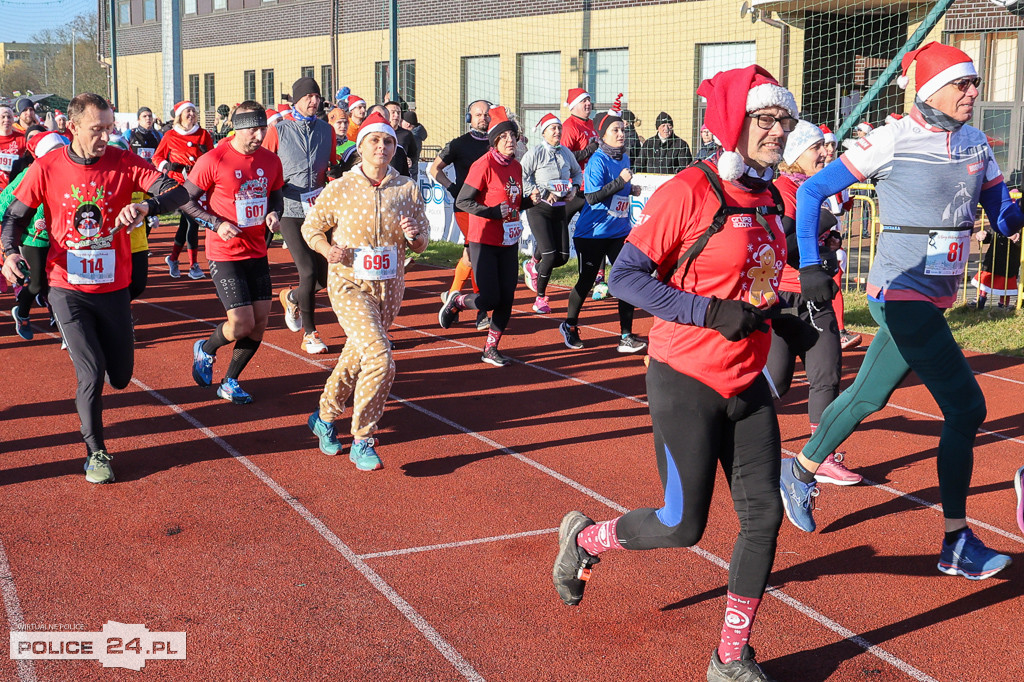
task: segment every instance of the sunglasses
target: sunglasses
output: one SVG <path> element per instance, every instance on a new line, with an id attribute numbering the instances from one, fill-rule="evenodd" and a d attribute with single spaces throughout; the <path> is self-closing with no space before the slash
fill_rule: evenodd
<path id="1" fill-rule="evenodd" d="M 776 123 L 780 124 L 784 132 L 792 132 L 795 128 L 798 122 L 797 118 L 789 117 L 778 117 L 768 114 L 747 114 L 748 117 L 756 120 L 759 127 L 764 130 L 771 130 Z"/>
<path id="2" fill-rule="evenodd" d="M 982 81 L 981 77 L 976 76 L 974 77 L 967 77 L 955 80 L 949 83 L 962 93 L 966 93 L 972 85 L 977 89 L 980 90 L 980 86 Z"/>

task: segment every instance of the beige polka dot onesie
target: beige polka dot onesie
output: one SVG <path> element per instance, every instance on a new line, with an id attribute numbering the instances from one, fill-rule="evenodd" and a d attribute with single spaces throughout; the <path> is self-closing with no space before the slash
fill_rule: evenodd
<path id="1" fill-rule="evenodd" d="M 324 388 L 319 405 L 321 420 L 333 421 L 341 417 L 347 400 L 354 395 L 351 433 L 355 439 L 366 439 L 377 430 L 395 374 L 387 331 L 398 313 L 404 293 L 404 264 L 408 243 L 400 226 L 401 217 L 408 216 L 424 236 L 430 232 L 419 190 L 414 182 L 390 169 L 381 184 L 375 187 L 358 166 L 328 184 L 303 222 L 301 233 L 314 252 L 328 240 L 327 233 L 333 230 L 330 243 L 346 249 L 342 262 L 330 264 L 327 287 L 332 307 L 347 337 L 344 349 Z"/>

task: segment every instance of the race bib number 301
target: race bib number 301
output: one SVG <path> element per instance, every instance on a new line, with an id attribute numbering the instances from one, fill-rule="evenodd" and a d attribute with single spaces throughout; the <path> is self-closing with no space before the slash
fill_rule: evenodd
<path id="1" fill-rule="evenodd" d="M 397 276 L 398 250 L 396 246 L 374 247 L 358 247 L 353 249 L 353 264 L 354 274 L 356 278 L 367 280 L 383 280 L 392 279 Z"/>
<path id="2" fill-rule="evenodd" d="M 630 201 L 630 197 L 627 193 L 621 195 L 617 195 L 612 198 L 611 205 L 608 212 L 611 217 L 618 218 L 629 217 Z"/>
<path id="3" fill-rule="evenodd" d="M 929 238 L 926 253 L 924 274 L 931 276 L 943 276 L 962 275 L 965 269 L 966 263 L 970 253 L 970 240 L 971 230 L 951 231 L 933 231 L 929 232 Z"/>
<path id="4" fill-rule="evenodd" d="M 115 272 L 115 249 L 100 249 L 92 250 L 86 249 L 84 250 L 68 250 L 67 255 L 67 263 L 68 283 L 74 285 L 92 285 L 110 283 L 114 282 Z"/>

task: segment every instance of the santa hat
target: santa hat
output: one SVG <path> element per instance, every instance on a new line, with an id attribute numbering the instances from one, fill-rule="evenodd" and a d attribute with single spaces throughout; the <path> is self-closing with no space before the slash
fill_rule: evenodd
<path id="1" fill-rule="evenodd" d="M 274 125 L 282 119 L 281 113 L 275 109 L 271 108 L 266 110 L 267 118 L 268 125 Z"/>
<path id="2" fill-rule="evenodd" d="M 55 110 L 54 112 L 54 116 L 55 120 L 61 120 L 59 119 L 67 120 L 67 116 L 62 112 L 59 110 Z"/>
<path id="3" fill-rule="evenodd" d="M 823 134 L 823 139 L 826 144 L 832 143 L 836 143 L 837 139 L 835 135 L 828 126 L 823 124 L 819 128 Z"/>
<path id="4" fill-rule="evenodd" d="M 186 111 L 188 108 L 192 108 L 193 110 L 197 110 L 196 105 L 189 101 L 181 101 L 176 104 L 174 108 L 174 117 L 176 118 Z"/>
<path id="5" fill-rule="evenodd" d="M 885 119 L 885 124 L 887 125 L 895 123 L 903 118 L 903 115 L 898 113 L 890 113 Z"/>
<path id="6" fill-rule="evenodd" d="M 368 134 L 376 132 L 381 132 L 389 135 L 393 138 L 397 140 L 397 136 L 394 130 L 389 123 L 379 111 L 375 111 L 370 115 L 366 117 L 360 126 L 357 134 L 356 145 L 358 147 L 364 137 Z"/>
<path id="7" fill-rule="evenodd" d="M 911 63 L 916 61 L 915 84 L 918 98 L 926 100 L 938 91 L 943 86 L 955 80 L 966 77 L 974 77 L 978 75 L 971 57 L 957 48 L 936 42 L 930 42 L 922 47 L 907 53 L 901 61 L 902 74 L 897 79 L 898 86 L 905 89 L 909 83 L 908 73 Z"/>
<path id="8" fill-rule="evenodd" d="M 869 123 L 865 121 L 863 121 L 854 128 L 864 133 L 865 135 L 873 131 L 874 127 Z"/>
<path id="9" fill-rule="evenodd" d="M 614 123 L 622 120 L 621 111 L 621 99 L 623 94 L 619 93 L 610 109 L 604 114 L 598 117 L 595 126 L 599 136 L 602 137 L 609 127 Z"/>
<path id="10" fill-rule="evenodd" d="M 360 97 L 356 95 L 352 94 L 347 97 L 345 101 L 348 109 L 350 111 L 354 108 L 360 105 L 366 106 L 366 102 Z"/>
<path id="11" fill-rule="evenodd" d="M 561 120 L 552 113 L 548 113 L 541 118 L 536 127 L 537 130 L 543 135 L 543 134 L 547 127 L 553 124 L 561 124 Z"/>
<path id="12" fill-rule="evenodd" d="M 27 147 L 30 153 L 36 158 L 40 158 L 50 151 L 69 144 L 68 140 L 56 131 L 47 131 L 33 136 L 27 143 Z"/>
<path id="13" fill-rule="evenodd" d="M 820 141 L 824 141 L 824 134 L 818 127 L 805 120 L 800 120 L 792 132 L 788 134 L 786 145 L 783 154 L 783 159 L 786 164 L 791 165 L 809 148 Z"/>
<path id="14" fill-rule="evenodd" d="M 573 107 L 581 103 L 586 99 L 590 97 L 590 94 L 586 92 L 586 90 L 582 88 L 573 88 L 568 91 L 566 102 L 567 108 L 571 111 Z"/>
<path id="15" fill-rule="evenodd" d="M 518 134 L 518 128 L 514 122 L 509 120 L 507 111 L 505 107 L 500 105 L 492 107 L 489 111 L 490 117 L 490 122 L 488 130 L 488 140 L 493 147 L 499 136 L 506 131 L 511 131 L 515 134 Z"/>
<path id="16" fill-rule="evenodd" d="M 723 151 L 717 163 L 720 177 L 728 181 L 740 178 L 747 168 L 742 156 L 735 150 L 748 113 L 775 106 L 783 108 L 794 118 L 798 118 L 798 109 L 793 95 L 760 66 L 754 65 L 748 67 L 718 72 L 713 78 L 702 81 L 696 93 L 707 99 L 705 123 L 722 145 Z"/>

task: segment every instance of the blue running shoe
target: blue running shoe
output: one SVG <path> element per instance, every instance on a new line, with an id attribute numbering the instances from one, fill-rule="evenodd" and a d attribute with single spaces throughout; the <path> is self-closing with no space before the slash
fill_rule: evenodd
<path id="1" fill-rule="evenodd" d="M 18 313 L 18 307 L 16 304 L 12 309 L 12 316 L 15 322 L 16 332 L 18 336 L 25 340 L 32 340 L 34 336 L 33 330 L 30 326 L 28 317 L 22 318 Z"/>
<path id="2" fill-rule="evenodd" d="M 793 472 L 795 458 L 786 458 L 782 463 L 780 481 L 780 489 L 782 500 L 787 517 L 798 528 L 806 532 L 812 532 L 817 528 L 813 516 L 813 498 L 818 495 L 818 490 L 815 482 L 804 483 L 797 478 Z"/>
<path id="3" fill-rule="evenodd" d="M 212 368 L 216 358 L 203 350 L 203 345 L 206 340 L 200 339 L 195 342 L 193 349 L 193 356 L 192 375 L 198 386 L 205 387 L 211 386 L 213 378 L 212 373 Z"/>
<path id="4" fill-rule="evenodd" d="M 981 580 L 991 577 L 1011 564 L 1011 556 L 1000 554 L 986 547 L 973 533 L 969 528 L 964 528 L 960 533 L 956 541 L 951 545 L 943 541 L 938 566 L 939 571 L 948 575 L 960 575 L 970 580 Z"/>
<path id="5" fill-rule="evenodd" d="M 322 453 L 331 456 L 338 455 L 341 451 L 343 447 L 337 437 L 333 422 L 325 422 L 319 418 L 318 412 L 313 412 L 307 421 L 309 427 L 313 434 L 317 436 L 319 440 L 319 448 Z"/>
<path id="6" fill-rule="evenodd" d="M 360 471 L 372 471 L 383 468 L 383 463 L 374 448 L 376 441 L 372 437 L 364 440 L 355 440 L 351 446 L 349 458 L 356 466 Z"/>
<path id="7" fill-rule="evenodd" d="M 235 404 L 248 404 L 253 401 L 252 396 L 241 388 L 236 379 L 232 378 L 225 378 L 217 391 L 218 396 Z"/>

